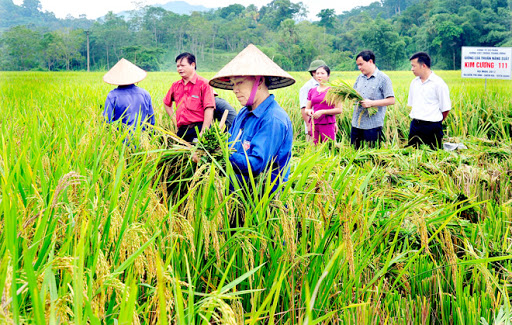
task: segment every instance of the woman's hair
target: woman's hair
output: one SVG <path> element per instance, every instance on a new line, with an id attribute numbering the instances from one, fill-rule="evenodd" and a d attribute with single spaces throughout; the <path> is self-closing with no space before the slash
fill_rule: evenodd
<path id="1" fill-rule="evenodd" d="M 329 67 L 326 65 L 322 65 L 318 67 L 315 71 L 315 72 L 319 70 L 318 69 L 322 68 L 327 72 L 328 76 L 330 76 L 330 72 L 331 72 Z"/>

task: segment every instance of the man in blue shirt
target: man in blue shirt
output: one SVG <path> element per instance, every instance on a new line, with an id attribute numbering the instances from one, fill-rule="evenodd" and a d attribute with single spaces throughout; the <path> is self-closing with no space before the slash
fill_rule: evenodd
<path id="1" fill-rule="evenodd" d="M 107 122 L 110 123 L 120 120 L 124 124 L 130 127 L 130 129 L 135 129 L 139 123 L 144 131 L 145 128 L 144 123 L 155 124 L 155 118 L 150 95 L 147 91 L 136 86 L 135 83 L 140 82 L 146 77 L 147 73 L 130 62 L 123 58 L 103 76 L 103 80 L 110 84 L 119 86 L 108 93 L 103 114 Z"/>
<path id="2" fill-rule="evenodd" d="M 288 178 L 289 172 L 288 163 L 291 157 L 291 153 L 293 137 L 293 131 L 290 119 L 286 113 L 276 102 L 273 95 L 270 95 L 254 109 L 243 107 L 230 130 L 230 134 L 229 143 L 235 142 L 233 147 L 236 151 L 230 155 L 230 161 L 238 175 L 239 180 L 243 182 L 243 177 L 248 184 L 249 178 L 249 168 L 255 177 L 268 169 L 271 173 L 272 191 L 275 191 L 281 182 L 286 182 Z M 250 83 L 247 77 L 242 77 L 247 79 L 242 82 L 246 83 Z M 236 140 L 236 137 L 240 132 L 240 137 Z"/>
<path id="3" fill-rule="evenodd" d="M 229 158 L 235 172 L 238 184 L 232 184 L 233 188 L 250 188 L 250 173 L 255 177 L 265 172 L 270 172 L 271 192 L 275 191 L 280 184 L 287 181 L 289 173 L 289 168 L 288 164 L 291 158 L 293 131 L 291 122 L 287 114 L 275 100 L 274 95 L 270 95 L 269 90 L 289 86 L 296 81 L 256 47 L 251 44 L 221 70 L 210 82 L 211 86 L 223 89 L 232 89 L 240 103 L 244 106 L 240 111 L 231 127 L 229 141 L 235 150 Z"/>

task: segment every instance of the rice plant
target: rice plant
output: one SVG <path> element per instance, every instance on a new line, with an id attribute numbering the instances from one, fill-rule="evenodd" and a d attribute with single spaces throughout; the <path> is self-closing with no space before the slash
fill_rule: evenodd
<path id="1" fill-rule="evenodd" d="M 0 319 L 1 323 L 182 324 L 203 323 L 226 324 L 350 324 L 387 323 L 494 324 L 510 322 L 511 235 L 512 201 L 511 81 L 491 80 L 485 92 L 481 80 L 461 80 L 459 72 L 439 72 L 451 89 L 453 108 L 446 122 L 447 142 L 463 142 L 469 149 L 452 152 L 405 148 L 409 124 L 407 94 L 411 72 L 389 72 L 396 93 L 396 105 L 388 108 L 384 129 L 386 141 L 380 149 L 354 150 L 349 144 L 351 113 L 347 110 L 337 118 L 340 129 L 336 145 L 311 146 L 304 138 L 297 91 L 310 76 L 306 73 L 293 74 L 298 81 L 292 88 L 275 91 L 276 98 L 292 119 L 295 137 L 289 181 L 275 194 L 270 193 L 269 178 L 264 175 L 251 179 L 251 185 L 230 191 L 230 178 L 234 176 L 225 151 L 198 166 L 191 159 L 194 149 L 174 138 L 174 130 L 161 102 L 171 83 L 180 77 L 175 73 L 151 73 L 140 85 L 151 93 L 157 117 L 155 131 L 130 133 L 119 125 L 108 126 L 102 121 L 102 104 L 111 87 L 101 82 L 101 73 L 2 72 L 0 94 L 3 118 L 0 122 L 0 214 Z M 231 92 L 219 91 L 235 108 L 240 106 Z M 358 73 L 332 73 L 353 81 Z"/>

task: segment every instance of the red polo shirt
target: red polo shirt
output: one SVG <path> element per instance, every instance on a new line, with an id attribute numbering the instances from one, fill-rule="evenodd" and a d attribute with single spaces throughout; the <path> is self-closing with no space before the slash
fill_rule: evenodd
<path id="1" fill-rule="evenodd" d="M 204 110 L 209 107 L 215 108 L 215 101 L 212 87 L 209 85 L 208 80 L 200 76 L 196 73 L 186 85 L 182 79 L 173 83 L 170 89 L 164 99 L 164 104 L 171 107 L 173 100 L 176 104 L 176 119 L 178 127 L 204 121 Z"/>

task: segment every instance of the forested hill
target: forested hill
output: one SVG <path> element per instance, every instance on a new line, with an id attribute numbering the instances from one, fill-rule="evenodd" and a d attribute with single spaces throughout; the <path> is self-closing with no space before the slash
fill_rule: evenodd
<path id="1" fill-rule="evenodd" d="M 371 49 L 376 53 L 378 67 L 388 70 L 407 69 L 409 55 L 420 50 L 429 52 L 433 57 L 436 69 L 458 69 L 460 65 L 460 46 L 512 46 L 512 0 L 384 0 L 337 15 L 333 9 L 325 8 L 317 15 L 318 21 L 306 21 L 307 7 L 289 0 L 275 0 L 264 6 L 234 4 L 226 7 L 189 14 L 177 14 L 161 7 L 145 6 L 125 17 L 110 13 L 95 21 L 84 18 L 57 19 L 53 13 L 42 12 L 39 0 L 25 0 L 19 7 L 10 0 L 0 0 L 0 70 L 85 70 L 87 66 L 87 33 L 90 41 L 90 62 L 92 70 L 107 70 L 123 56 L 149 71 L 174 70 L 174 57 L 181 52 L 188 51 L 197 55 L 199 70 L 217 71 L 249 43 L 255 44 L 286 70 L 305 70 L 312 59 L 322 58 L 335 70 L 355 70 L 354 55 L 363 49 Z"/>

